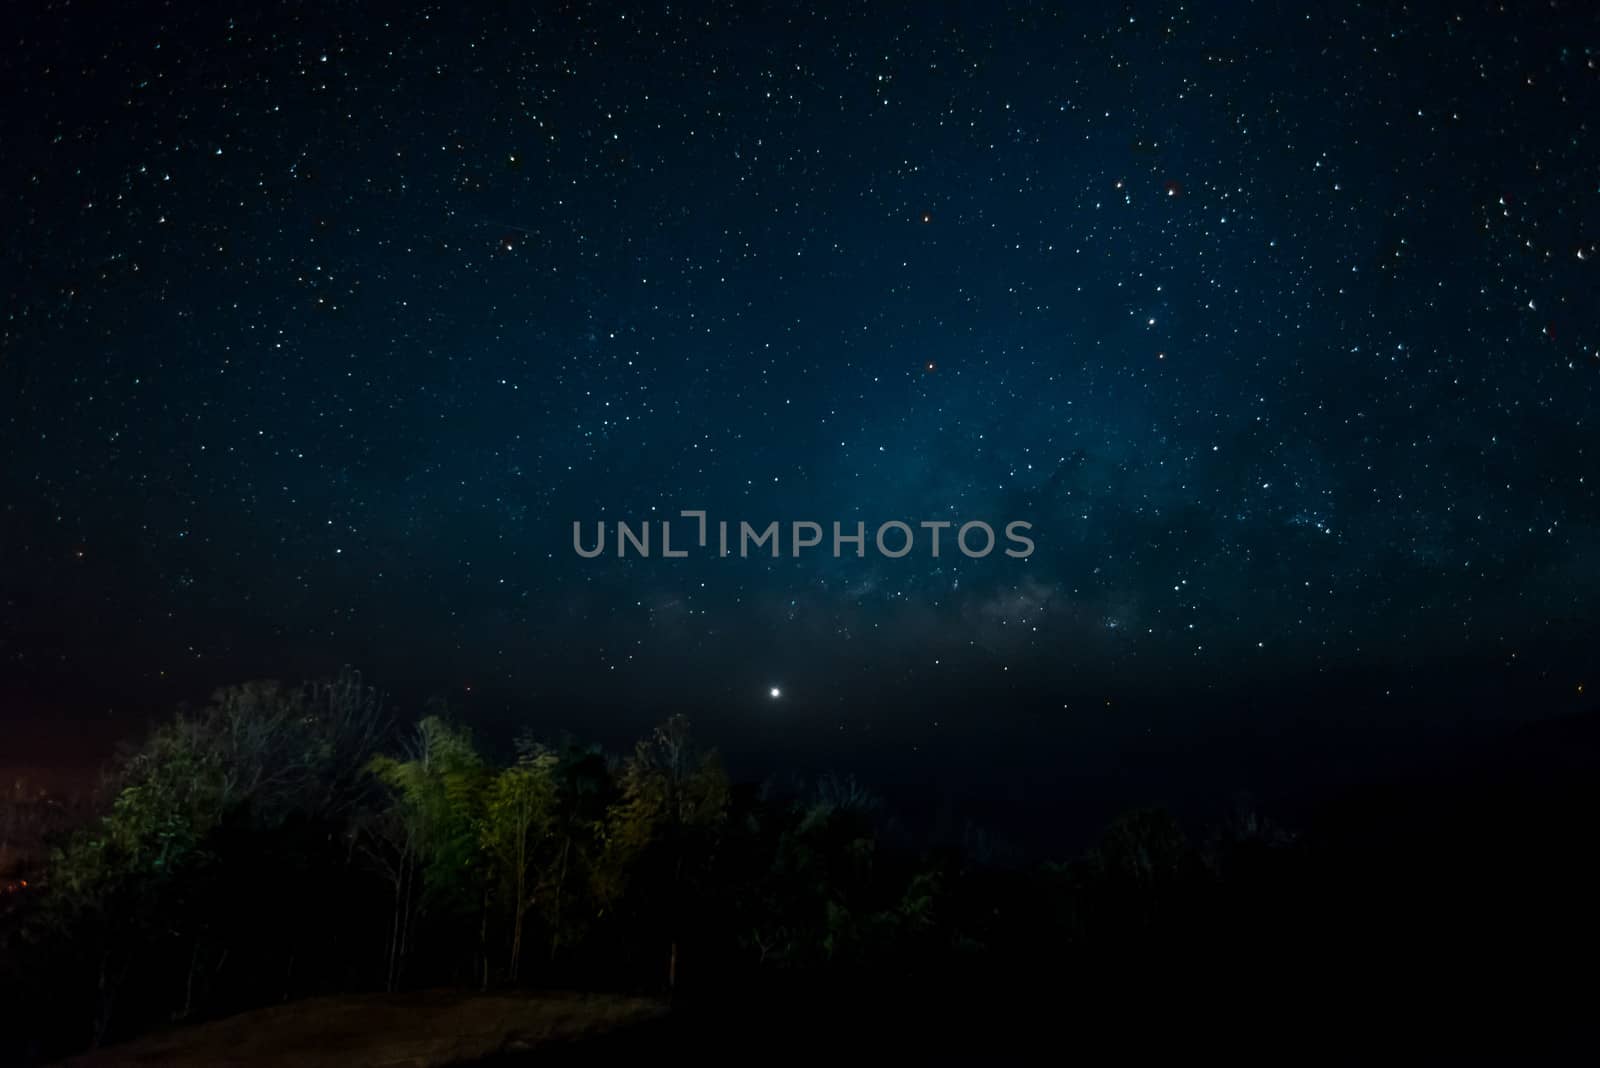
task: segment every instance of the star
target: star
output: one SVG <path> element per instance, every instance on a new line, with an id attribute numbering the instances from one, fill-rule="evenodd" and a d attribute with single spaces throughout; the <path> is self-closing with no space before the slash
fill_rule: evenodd
<path id="1" fill-rule="evenodd" d="M 780 687 L 774 686 L 769 689 L 769 697 L 775 700 L 781 698 L 782 694 Z"/>

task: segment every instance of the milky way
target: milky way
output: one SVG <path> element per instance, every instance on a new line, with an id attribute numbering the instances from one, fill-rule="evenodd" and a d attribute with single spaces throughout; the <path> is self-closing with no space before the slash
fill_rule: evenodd
<path id="1" fill-rule="evenodd" d="M 1224 702 L 1246 692 L 1417 701 L 1441 689 L 1577 701 L 1596 633 L 1600 258 L 1600 23 L 1589 4 L 1461 12 L 1168 4 L 1044 8 L 593 4 L 508 8 L 291 5 L 251 16 L 134 5 L 19 15 L 3 47 L 4 279 L 0 650 L 11 704 L 57 715 L 152 708 L 257 674 L 293 677 L 355 662 L 398 693 L 643 720 L 677 704 L 904 751 L 1019 708 L 1012 729 L 1061 743 L 1116 701 Z M 1032 522 L 1031 557 L 579 558 L 571 523 L 674 518 L 685 507 L 733 520 Z"/>

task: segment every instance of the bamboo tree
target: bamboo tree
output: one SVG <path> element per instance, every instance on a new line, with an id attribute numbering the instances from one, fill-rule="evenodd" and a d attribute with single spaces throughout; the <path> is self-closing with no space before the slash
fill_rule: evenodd
<path id="1" fill-rule="evenodd" d="M 507 977 L 514 982 L 519 975 L 525 917 L 536 902 L 537 866 L 546 854 L 555 806 L 555 782 L 552 774 L 558 760 L 554 754 L 543 750 L 523 755 L 515 764 L 498 773 L 488 787 L 479 839 L 499 885 L 506 895 L 511 924 Z"/>
<path id="2" fill-rule="evenodd" d="M 621 775 L 621 797 L 608 814 L 607 845 L 611 855 L 605 889 L 614 900 L 641 874 L 649 890 L 659 885 L 667 947 L 667 987 L 674 991 L 678 982 L 680 941 L 683 931 L 686 875 L 710 861 L 717 835 L 727 816 L 730 791 L 717 754 L 696 749 L 687 718 L 676 715 L 637 744 Z"/>

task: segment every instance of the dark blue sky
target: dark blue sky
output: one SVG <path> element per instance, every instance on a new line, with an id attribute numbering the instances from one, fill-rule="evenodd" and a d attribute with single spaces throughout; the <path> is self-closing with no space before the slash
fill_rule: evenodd
<path id="1" fill-rule="evenodd" d="M 45 723 L 92 748 L 156 710 L 248 676 L 298 676 L 356 662 L 410 705 L 444 692 L 485 722 L 631 729 L 689 706 L 757 762 L 797 750 L 961 781 L 962 752 L 1113 752 L 1133 739 L 1211 737 L 1309 719 L 1327 725 L 1535 715 L 1573 705 L 1592 665 L 1600 535 L 1594 412 L 1600 389 L 1599 20 L 1582 2 L 1492 10 L 1350 5 L 775 5 L 287 5 L 234 16 L 197 4 L 25 10 L 7 27 L 3 51 L 4 408 L 0 410 L 0 691 L 26 763 Z M 1038 551 L 1028 559 L 577 560 L 571 522 L 659 517 L 697 506 L 730 521 L 1031 520 Z"/>

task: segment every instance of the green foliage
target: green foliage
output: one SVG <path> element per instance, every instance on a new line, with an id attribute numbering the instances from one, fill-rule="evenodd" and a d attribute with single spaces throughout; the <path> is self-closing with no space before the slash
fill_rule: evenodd
<path id="1" fill-rule="evenodd" d="M 556 805 L 556 786 L 554 775 L 557 759 L 553 753 L 544 752 L 522 759 L 493 775 L 488 781 L 480 827 L 480 844 L 491 863 L 501 874 L 511 876 L 530 867 L 550 836 Z"/>
<path id="2" fill-rule="evenodd" d="M 954 931 L 946 931 L 947 875 L 935 865 L 907 865 L 904 857 L 887 857 L 881 841 L 880 802 L 852 780 L 823 777 L 806 795 L 786 800 L 772 799 L 747 815 L 743 826 L 752 839 L 741 847 L 757 854 L 735 899 L 743 930 L 741 943 L 764 966 L 785 969 L 860 969 L 881 961 L 919 959 L 924 944 L 959 941 Z"/>
<path id="3" fill-rule="evenodd" d="M 709 862 L 719 831 L 727 819 L 730 794 L 728 781 L 716 752 L 702 752 L 695 747 L 687 718 L 675 716 L 639 743 L 620 774 L 620 797 L 607 814 L 605 825 L 606 862 L 597 874 L 597 891 L 605 902 L 614 903 L 621 899 L 633 877 L 640 872 L 667 873 L 674 894 L 688 867 L 692 879 L 697 865 Z"/>
<path id="4" fill-rule="evenodd" d="M 451 912 L 471 912 L 479 904 L 485 871 L 480 846 L 486 791 L 492 777 L 466 729 L 453 726 L 437 715 L 421 719 L 409 744 L 409 754 L 405 760 L 379 754 L 368 765 L 375 777 L 390 789 L 392 810 L 423 873 L 424 896 L 419 906 Z"/>
<path id="5" fill-rule="evenodd" d="M 106 1034 L 126 990 L 141 1004 L 169 985 L 183 990 L 175 1014 L 186 1015 L 227 952 L 210 953 L 212 943 L 254 941 L 247 924 L 270 931 L 275 924 L 237 908 L 231 878 L 243 870 L 222 860 L 240 840 L 283 837 L 290 826 L 328 825 L 325 843 L 365 791 L 363 770 L 386 729 L 382 699 L 348 670 L 332 682 L 295 689 L 272 682 L 255 682 L 219 690 L 201 711 L 178 716 L 153 730 L 142 746 L 119 762 L 108 780 L 110 803 L 93 823 L 67 838 L 52 854 L 46 893 L 24 927 L 24 939 L 36 945 L 51 945 L 93 977 L 88 1029 L 96 1038 Z M 280 905 L 302 891 L 291 885 L 277 895 Z"/>
<path id="6" fill-rule="evenodd" d="M 53 880 L 87 903 L 102 888 L 116 882 L 180 872 L 207 861 L 206 840 L 225 822 L 257 828 L 277 827 L 290 818 L 322 817 L 350 803 L 360 771 L 382 735 L 381 703 L 353 671 L 344 673 L 336 682 L 297 690 L 272 682 L 255 682 L 219 690 L 204 710 L 162 724 L 113 772 L 111 806 L 95 827 L 69 840 L 52 865 Z"/>
<path id="7" fill-rule="evenodd" d="M 553 753 L 536 749 L 525 753 L 517 762 L 499 772 L 488 782 L 479 829 L 479 843 L 500 897 L 510 914 L 512 927 L 507 972 L 514 981 L 520 968 L 524 919 L 538 899 L 541 887 L 551 882 L 539 875 L 551 866 L 552 827 L 556 819 L 556 784 L 553 772 L 559 762 Z"/>
<path id="8" fill-rule="evenodd" d="M 550 828 L 551 857 L 549 866 L 542 870 L 538 905 L 550 935 L 549 956 L 553 962 L 563 947 L 579 945 L 589 933 L 598 915 L 598 899 L 591 891 L 603 855 L 607 814 L 617 789 L 604 754 L 596 747 L 582 747 L 568 740 L 560 747 L 552 774 L 555 787 L 555 806 Z"/>

